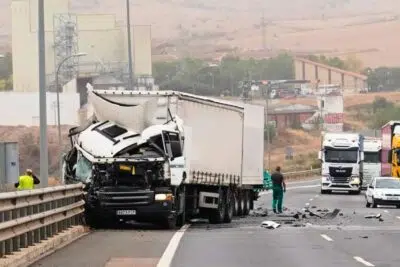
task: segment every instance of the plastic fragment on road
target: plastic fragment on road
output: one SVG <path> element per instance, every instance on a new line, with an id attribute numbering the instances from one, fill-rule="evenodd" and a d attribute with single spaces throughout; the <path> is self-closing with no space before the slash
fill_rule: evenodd
<path id="1" fill-rule="evenodd" d="M 275 229 L 281 226 L 281 225 L 273 221 L 263 221 L 261 224 L 262 227 L 269 229 Z"/>
<path id="2" fill-rule="evenodd" d="M 363 217 L 369 219 L 372 218 L 379 218 L 377 219 L 381 218 L 381 214 L 379 213 L 375 215 L 372 214 L 366 215 Z"/>

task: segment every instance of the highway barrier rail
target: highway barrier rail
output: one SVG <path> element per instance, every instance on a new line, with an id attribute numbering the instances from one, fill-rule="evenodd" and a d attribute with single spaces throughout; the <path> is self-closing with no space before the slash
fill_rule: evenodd
<path id="1" fill-rule="evenodd" d="M 287 179 L 298 178 L 302 178 L 315 176 L 320 175 L 321 171 L 321 169 L 319 168 L 315 169 L 307 170 L 300 171 L 290 172 L 283 173 L 284 177 Z"/>
<path id="2" fill-rule="evenodd" d="M 81 217 L 84 210 L 83 184 L 64 185 L 39 189 L 12 192 L 0 193 L 0 255 L 3 257 L 47 239 L 75 225 L 81 224 Z"/>

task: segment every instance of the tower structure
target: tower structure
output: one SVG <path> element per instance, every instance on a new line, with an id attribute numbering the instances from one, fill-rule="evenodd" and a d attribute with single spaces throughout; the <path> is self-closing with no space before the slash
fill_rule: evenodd
<path id="1" fill-rule="evenodd" d="M 70 57 L 66 62 L 62 64 L 58 74 L 59 86 L 63 85 L 69 81 L 74 77 L 78 70 L 78 57 L 72 57 L 71 56 L 78 53 L 78 38 L 77 21 L 77 17 L 75 14 L 67 13 L 62 14 L 55 14 L 53 18 L 54 40 L 54 50 L 55 70 L 56 73 L 59 65 L 65 58 Z"/>

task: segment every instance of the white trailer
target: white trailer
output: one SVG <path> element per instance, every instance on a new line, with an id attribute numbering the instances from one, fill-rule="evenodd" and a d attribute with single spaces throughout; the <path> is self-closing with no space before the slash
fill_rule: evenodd
<path id="1" fill-rule="evenodd" d="M 88 128 L 73 129 L 71 135 L 78 135 L 73 142 L 75 149 L 84 149 L 91 164 L 122 162 L 134 164 L 132 158 L 134 153 L 128 150 L 135 147 L 143 146 L 158 135 L 162 136 L 162 142 L 160 146 L 164 146 L 166 157 L 151 158 L 154 162 L 159 161 L 163 166 L 164 173 L 152 183 L 147 183 L 146 194 L 143 188 L 124 186 L 124 195 L 139 194 L 151 196 L 146 205 L 136 205 L 132 201 L 130 207 L 123 207 L 118 203 L 103 203 L 114 207 L 107 210 L 108 215 L 123 214 L 137 220 L 154 221 L 159 218 L 168 220 L 168 226 L 175 225 L 177 219 L 182 222 L 188 217 L 208 217 L 213 223 L 230 222 L 234 214 L 247 215 L 256 197 L 253 189 L 263 185 L 264 119 L 264 107 L 260 106 L 230 102 L 173 91 L 128 91 L 106 90 L 89 90 L 89 103 L 92 107 L 96 123 Z M 100 131 L 105 127 L 110 127 L 115 124 L 125 133 L 112 139 L 110 145 L 102 145 L 108 142 L 98 135 L 106 135 Z M 121 198 L 120 188 L 114 183 L 111 190 L 116 198 Z M 163 209 L 158 206 L 157 195 L 163 195 L 160 201 L 167 201 Z M 99 186 L 92 195 L 103 194 L 105 189 Z M 142 164 L 150 159 L 142 156 L 139 163 L 135 153 L 137 164 Z M 172 139 L 175 133 L 179 136 L 178 143 Z M 99 205 L 86 209 L 99 211 Z M 93 185 L 93 177 L 87 183 Z M 164 138 L 164 133 L 170 134 L 168 138 Z M 92 203 L 102 202 L 98 199 Z M 89 153 L 90 149 L 97 153 Z M 73 176 L 70 170 L 69 177 Z"/>
<path id="2" fill-rule="evenodd" d="M 381 156 L 382 142 L 381 138 L 375 137 L 364 137 L 364 160 L 362 165 L 363 171 L 362 188 L 366 188 L 370 183 L 374 177 L 378 177 L 381 176 Z"/>

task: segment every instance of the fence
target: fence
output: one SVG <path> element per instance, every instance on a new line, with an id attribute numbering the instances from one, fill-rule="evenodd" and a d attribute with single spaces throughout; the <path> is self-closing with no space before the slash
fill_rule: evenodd
<path id="1" fill-rule="evenodd" d="M 65 185 L 32 190 L 3 193 L 0 194 L 0 256 L 2 257 L 37 243 L 63 231 L 72 226 L 80 223 L 80 217 L 84 210 L 83 187 L 82 183 L 81 184 Z"/>

